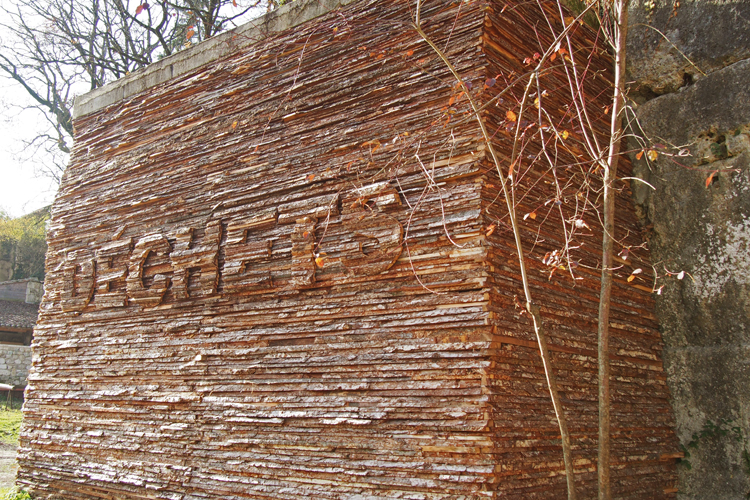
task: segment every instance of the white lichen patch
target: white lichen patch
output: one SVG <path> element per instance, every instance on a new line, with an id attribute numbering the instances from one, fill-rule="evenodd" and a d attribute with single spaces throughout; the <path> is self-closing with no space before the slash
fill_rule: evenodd
<path id="1" fill-rule="evenodd" d="M 732 282 L 745 287 L 750 286 L 750 219 L 745 219 L 738 224 L 727 223 L 724 227 L 718 228 L 708 225 L 705 232 L 711 239 L 705 254 L 697 257 L 698 265 L 693 274 L 695 282 L 697 294 L 704 299 L 708 299 L 722 293 L 727 283 Z"/>

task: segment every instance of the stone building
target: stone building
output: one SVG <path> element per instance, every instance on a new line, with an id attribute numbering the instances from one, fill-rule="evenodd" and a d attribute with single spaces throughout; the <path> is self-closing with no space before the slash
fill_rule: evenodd
<path id="1" fill-rule="evenodd" d="M 0 282 L 0 383 L 16 386 L 25 386 L 29 368 L 31 364 L 31 343 L 33 336 L 33 329 L 37 320 L 39 305 L 43 291 L 43 284 L 35 278 L 4 282 Z"/>

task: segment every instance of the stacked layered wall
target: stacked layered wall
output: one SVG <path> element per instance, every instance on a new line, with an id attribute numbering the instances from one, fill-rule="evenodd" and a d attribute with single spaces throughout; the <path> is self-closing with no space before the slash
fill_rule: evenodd
<path id="1" fill-rule="evenodd" d="M 494 178 L 482 138 L 448 69 L 411 27 L 409 4 L 398 1 L 362 1 L 255 42 L 227 34 L 221 43 L 238 48 L 206 65 L 76 119 L 76 147 L 53 210 L 47 266 L 47 288 L 34 341 L 35 358 L 27 392 L 18 481 L 36 493 L 66 498 L 432 498 L 559 497 L 563 483 L 559 442 L 527 322 L 511 305 L 520 288 Z M 648 294 L 624 287 L 615 302 L 620 319 L 617 365 L 616 430 L 616 469 L 620 489 L 638 484 L 640 498 L 660 498 L 672 483 L 673 465 L 657 458 L 673 448 L 659 354 L 660 342 L 648 313 Z M 579 295 L 574 314 L 551 314 L 552 341 L 576 443 L 577 465 L 589 489 L 596 436 L 594 367 L 595 272 L 575 288 L 538 273 L 532 277 L 536 290 L 547 290 L 546 310 L 569 311 L 570 294 Z M 503 64 L 487 43 L 517 23 L 542 24 L 517 8 L 501 19 L 502 4 L 426 2 L 422 14 L 425 31 L 437 41 L 480 99 L 488 76 Z M 538 269 L 538 249 L 555 246 L 555 229 L 528 259 Z M 632 415 L 645 409 L 637 426 Z M 535 229 L 524 229 L 531 243 Z"/>
<path id="2" fill-rule="evenodd" d="M 605 42 L 580 25 L 559 47 L 532 85 L 517 149 L 515 198 L 532 296 L 541 311 L 570 428 L 574 459 L 584 498 L 595 498 L 598 436 L 597 335 L 601 264 L 601 169 L 584 146 L 587 141 L 607 146 L 612 89 L 611 63 Z M 617 182 L 615 246 L 616 260 L 610 318 L 612 493 L 616 499 L 671 498 L 676 492 L 673 459 L 677 450 L 666 378 L 661 361 L 663 346 L 653 311 L 653 279 L 642 272 L 652 270 L 643 230 L 637 224 L 628 181 Z M 488 238 L 488 251 L 491 321 L 493 329 L 492 367 L 489 385 L 494 426 L 493 438 L 507 498 L 561 498 L 565 497 L 558 428 L 529 315 L 520 306 L 524 301 L 517 255 L 504 200 L 496 196 L 501 187 L 497 175 L 491 175 L 483 193 L 485 221 L 498 227 Z M 521 4 L 512 9 L 490 9 L 484 33 L 489 76 L 506 82 L 531 70 L 573 17 L 563 23 L 554 3 L 545 3 L 546 21 L 541 23 L 538 5 Z M 528 77 L 488 110 L 486 127 L 494 132 L 493 143 L 508 167 L 518 123 L 508 118 L 508 112 L 519 114 Z M 623 155 L 618 172 L 621 179 L 631 176 L 631 165 Z M 587 114 L 582 127 L 583 106 L 574 104 L 573 92 L 582 94 Z"/>

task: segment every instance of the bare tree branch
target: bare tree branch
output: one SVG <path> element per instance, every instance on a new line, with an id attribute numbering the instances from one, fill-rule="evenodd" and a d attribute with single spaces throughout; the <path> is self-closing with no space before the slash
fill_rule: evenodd
<path id="1" fill-rule="evenodd" d="M 26 108 L 37 108 L 48 118 L 50 130 L 39 130 L 29 143 L 39 145 L 41 141 L 50 144 L 40 149 L 48 150 L 53 146 L 67 155 L 70 151 L 73 132 L 72 115 L 73 100 L 76 95 L 95 89 L 198 41 L 204 40 L 231 26 L 252 9 L 262 5 L 276 6 L 285 2 L 273 0 L 155 0 L 53 0 L 44 3 L 30 0 L 13 0 L 3 9 L 8 20 L 0 25 L 3 35 L 0 45 L 0 74 L 10 79 L 24 89 L 32 101 Z M 58 179 L 63 171 L 55 172 L 51 177 Z M 47 175 L 51 168 L 40 169 Z M 50 167 L 59 168 L 53 163 Z"/>

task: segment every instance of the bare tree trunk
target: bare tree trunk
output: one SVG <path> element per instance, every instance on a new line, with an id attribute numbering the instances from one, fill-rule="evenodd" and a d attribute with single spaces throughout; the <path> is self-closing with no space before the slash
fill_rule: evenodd
<path id="1" fill-rule="evenodd" d="M 615 57 L 615 77 L 609 153 L 604 178 L 603 236 L 602 249 L 602 269 L 599 311 L 598 336 L 599 401 L 598 491 L 599 500 L 611 500 L 610 473 L 610 393 L 609 324 L 614 246 L 615 184 L 622 137 L 622 111 L 624 104 L 624 79 L 628 14 L 626 0 L 615 0 L 612 6 L 614 13 L 614 30 L 613 37 Z"/>

